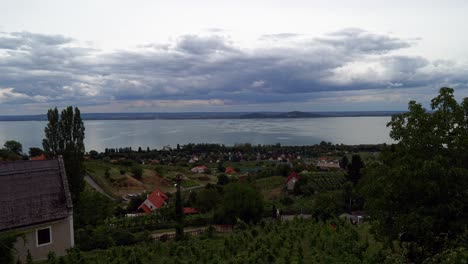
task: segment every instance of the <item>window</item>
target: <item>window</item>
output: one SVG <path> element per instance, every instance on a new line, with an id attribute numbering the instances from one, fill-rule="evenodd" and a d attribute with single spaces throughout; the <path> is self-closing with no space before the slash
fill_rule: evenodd
<path id="1" fill-rule="evenodd" d="M 50 244 L 52 243 L 51 227 L 46 227 L 48 228 L 38 229 L 36 230 L 37 242 L 37 246 L 40 246 Z"/>

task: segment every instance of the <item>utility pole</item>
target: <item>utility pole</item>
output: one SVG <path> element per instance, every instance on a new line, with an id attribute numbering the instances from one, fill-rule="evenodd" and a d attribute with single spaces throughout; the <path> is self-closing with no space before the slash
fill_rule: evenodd
<path id="1" fill-rule="evenodd" d="M 176 223 L 176 240 L 182 240 L 184 236 L 183 211 L 181 197 L 181 192 L 180 187 L 181 189 L 181 184 L 182 178 L 181 180 L 180 174 L 177 174 L 176 179 L 176 189 L 177 187 L 176 196 L 175 207 L 176 213 L 175 211 Z"/>

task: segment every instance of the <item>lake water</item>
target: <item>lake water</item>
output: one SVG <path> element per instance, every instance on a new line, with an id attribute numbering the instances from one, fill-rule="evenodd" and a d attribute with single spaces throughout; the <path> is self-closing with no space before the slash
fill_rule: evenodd
<path id="1" fill-rule="evenodd" d="M 215 119 L 193 120 L 95 120 L 85 121 L 86 134 L 85 139 L 86 151 L 93 150 L 102 151 L 106 148 L 129 147 L 136 149 L 140 146 L 146 150 L 146 146 L 159 149 L 167 145 L 174 147 L 178 144 L 197 143 L 215 143 L 224 144 L 229 146 L 238 143 L 267 144 L 298 145 L 307 145 L 316 144 L 325 141 L 337 144 L 365 144 L 392 143 L 386 123 L 390 121 L 390 117 L 329 117 L 327 118 L 284 119 Z M 25 152 L 31 147 L 42 147 L 42 140 L 44 136 L 44 128 L 48 122 L 34 121 L 16 121 L 12 122 L 0 122 L 0 146 L 7 140 L 15 140 L 21 142 Z"/>

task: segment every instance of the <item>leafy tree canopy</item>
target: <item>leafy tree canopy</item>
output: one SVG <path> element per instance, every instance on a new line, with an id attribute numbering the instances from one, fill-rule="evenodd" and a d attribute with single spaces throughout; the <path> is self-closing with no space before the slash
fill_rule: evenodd
<path id="1" fill-rule="evenodd" d="M 235 223 L 236 219 L 238 218 L 248 223 L 253 222 L 255 223 L 261 219 L 263 211 L 263 198 L 260 192 L 252 185 L 245 183 L 232 183 L 225 186 L 223 199 L 219 209 L 218 216 L 224 223 Z"/>
<path id="2" fill-rule="evenodd" d="M 19 142 L 13 140 L 9 140 L 4 143 L 4 147 L 8 150 L 18 155 L 21 155 L 22 153 L 22 144 Z"/>
<path id="3" fill-rule="evenodd" d="M 435 254 L 444 248 L 446 239 L 453 240 L 467 227 L 468 217 L 468 98 L 464 99 L 462 103 L 458 104 L 453 95 L 454 90 L 450 88 L 441 88 L 438 96 L 431 100 L 431 113 L 414 101 L 409 102 L 409 112 L 393 116 L 388 124 L 391 128 L 390 136 L 397 142 L 396 146 L 386 149 L 382 154 L 381 163 L 374 164 L 368 168 L 368 172 L 363 179 L 361 190 L 366 199 L 366 206 L 376 223 L 376 231 L 390 239 L 405 238 L 423 248 L 422 254 Z M 416 256 L 413 260 L 417 261 Z"/>
<path id="4" fill-rule="evenodd" d="M 71 105 L 62 111 L 59 116 L 57 108 L 49 109 L 47 115 L 49 121 L 45 129 L 45 137 L 43 140 L 43 147 L 46 154 L 51 157 L 62 155 L 64 160 L 66 173 L 68 178 L 71 193 L 74 201 L 78 201 L 80 192 L 84 189 L 84 176 L 85 172 L 83 164 L 84 160 L 85 146 L 84 147 L 85 128 L 78 108 L 74 108 Z"/>

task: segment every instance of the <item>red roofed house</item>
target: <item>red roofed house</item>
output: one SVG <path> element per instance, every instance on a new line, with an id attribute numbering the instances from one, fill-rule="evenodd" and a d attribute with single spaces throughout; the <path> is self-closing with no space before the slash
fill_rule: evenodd
<path id="1" fill-rule="evenodd" d="M 42 155 L 34 156 L 30 157 L 30 160 L 37 161 L 47 160 L 47 159 L 44 153 L 40 154 Z"/>
<path id="2" fill-rule="evenodd" d="M 138 208 L 137 212 L 143 212 L 147 214 L 151 214 L 152 211 L 159 209 L 165 205 L 168 198 L 169 197 L 160 190 L 158 189 L 154 191 L 147 197 L 147 198 Z"/>
<path id="3" fill-rule="evenodd" d="M 185 215 L 196 214 L 198 213 L 198 210 L 194 208 L 189 207 L 185 207 L 184 206 L 183 211 Z"/>
<path id="4" fill-rule="evenodd" d="M 232 167 L 228 166 L 227 168 L 226 166 L 225 173 L 228 174 L 235 174 L 236 172 Z"/>
<path id="5" fill-rule="evenodd" d="M 299 175 L 295 172 L 292 172 L 288 177 L 286 181 L 287 190 L 289 191 L 293 191 L 294 189 L 295 183 L 300 179 Z"/>
<path id="6" fill-rule="evenodd" d="M 198 166 L 191 169 L 192 172 L 199 173 L 204 173 L 208 171 L 208 168 L 206 166 L 202 165 L 203 166 Z"/>

